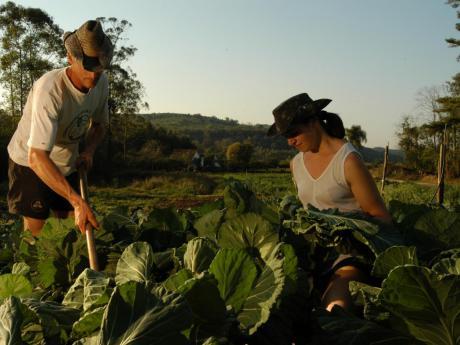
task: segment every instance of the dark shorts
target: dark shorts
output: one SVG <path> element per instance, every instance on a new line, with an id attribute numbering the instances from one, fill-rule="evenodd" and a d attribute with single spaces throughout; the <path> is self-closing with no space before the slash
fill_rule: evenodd
<path id="1" fill-rule="evenodd" d="M 38 219 L 44 219 L 49 218 L 50 210 L 57 211 L 71 211 L 74 209 L 67 200 L 56 193 L 52 190 L 28 167 L 17 164 L 10 159 L 9 160 L 8 174 L 9 178 L 9 189 L 7 197 L 8 202 L 9 212 L 23 216 Z M 67 180 L 74 189 L 78 191 L 79 185 L 78 174 L 74 173 L 66 177 Z"/>
<path id="2" fill-rule="evenodd" d="M 346 254 L 340 254 L 337 258 L 333 263 L 331 267 L 331 271 L 335 273 L 338 270 L 346 266 L 352 266 L 360 270 L 364 273 L 368 273 L 369 269 L 369 267 L 361 261 L 352 255 Z"/>
<path id="3" fill-rule="evenodd" d="M 320 291 L 324 291 L 327 287 L 336 272 L 340 269 L 347 266 L 351 266 L 359 270 L 367 277 L 364 283 L 369 283 L 372 279 L 370 274 L 372 267 L 371 267 L 356 257 L 348 254 L 339 254 L 335 261 L 326 263 L 325 267 L 321 270 L 319 279 L 318 283 L 318 287 Z"/>

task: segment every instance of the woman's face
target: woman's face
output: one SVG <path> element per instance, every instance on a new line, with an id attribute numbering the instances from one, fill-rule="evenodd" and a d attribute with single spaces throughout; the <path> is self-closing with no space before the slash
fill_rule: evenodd
<path id="1" fill-rule="evenodd" d="M 312 121 L 306 124 L 297 126 L 287 131 L 284 135 L 287 139 L 289 145 L 295 148 L 301 152 L 309 152 L 307 151 L 317 152 L 319 145 L 319 138 L 318 131 L 315 125 L 316 121 Z"/>

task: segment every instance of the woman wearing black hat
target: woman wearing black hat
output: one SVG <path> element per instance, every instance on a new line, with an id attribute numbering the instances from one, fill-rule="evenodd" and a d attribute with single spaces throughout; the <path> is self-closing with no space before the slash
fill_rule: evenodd
<path id="1" fill-rule="evenodd" d="M 304 207 L 311 205 L 319 209 L 337 208 L 345 212 L 359 211 L 364 212 L 385 222 L 391 223 L 391 218 L 372 178 L 364 164 L 358 151 L 344 139 L 345 131 L 342 121 L 338 115 L 322 110 L 332 101 L 328 99 L 312 100 L 305 92 L 288 99 L 273 110 L 275 122 L 268 131 L 268 136 L 281 135 L 287 138 L 289 145 L 295 148 L 300 152 L 291 160 L 291 170 L 298 192 L 298 196 Z M 352 303 L 348 288 L 349 280 L 361 281 L 366 278 L 365 274 L 353 264 L 353 258 L 348 255 L 341 255 L 333 265 L 334 273 L 322 297 L 323 306 L 330 310 L 335 304 L 347 309 Z"/>

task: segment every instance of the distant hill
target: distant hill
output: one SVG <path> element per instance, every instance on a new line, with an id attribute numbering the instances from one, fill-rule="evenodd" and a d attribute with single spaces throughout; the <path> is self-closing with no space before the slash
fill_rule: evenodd
<path id="1" fill-rule="evenodd" d="M 382 162 L 384 158 L 384 154 L 385 150 L 383 147 L 377 147 L 371 148 L 363 147 L 361 150 L 363 157 L 366 162 Z M 404 152 L 402 150 L 390 149 L 389 152 L 389 161 L 394 163 L 397 162 L 403 162 L 405 158 Z"/>
<path id="2" fill-rule="evenodd" d="M 225 147 L 236 141 L 245 142 L 251 142 L 259 153 L 269 150 L 274 159 L 285 160 L 294 155 L 296 151 L 288 146 L 286 140 L 281 137 L 268 137 L 265 135 L 270 125 L 260 124 L 251 125 L 249 124 L 241 124 L 236 120 L 228 118 L 224 119 L 220 119 L 214 116 L 205 116 L 198 114 L 158 113 L 152 113 L 150 114 L 141 114 L 142 117 L 148 120 L 155 126 L 161 127 L 175 132 L 180 135 L 188 136 L 199 149 L 204 150 L 208 149 L 213 146 L 220 150 L 225 150 Z M 364 159 L 368 162 L 376 162 L 383 161 L 384 148 L 379 147 L 371 148 L 363 147 L 361 151 Z M 404 155 L 402 151 L 398 150 L 389 150 L 390 161 L 397 162 L 404 160 Z"/>
<path id="3" fill-rule="evenodd" d="M 268 131 L 268 125 L 245 125 L 241 124 L 236 120 L 228 118 L 224 119 L 220 119 L 214 116 L 204 116 L 200 114 L 190 114 L 168 113 L 153 113 L 151 114 L 142 114 L 143 117 L 150 120 L 154 124 L 166 128 L 180 131 L 183 130 L 197 130 L 210 129 L 217 130 L 228 129 L 232 130 L 236 128 L 244 130 L 264 129 Z"/>
<path id="4" fill-rule="evenodd" d="M 257 125 L 240 124 L 237 120 L 227 118 L 223 120 L 213 116 L 204 116 L 200 114 L 155 113 L 151 114 L 142 114 L 141 116 L 148 120 L 155 126 L 162 127 L 181 135 L 189 137 L 199 150 L 204 152 L 215 151 L 215 153 L 223 155 L 229 145 L 235 142 L 243 142 L 250 143 L 254 146 L 255 151 L 253 156 L 255 160 L 271 160 L 275 161 L 286 160 L 293 156 L 297 152 L 289 146 L 284 138 L 280 137 L 273 138 L 265 135 L 270 125 L 255 124 Z"/>

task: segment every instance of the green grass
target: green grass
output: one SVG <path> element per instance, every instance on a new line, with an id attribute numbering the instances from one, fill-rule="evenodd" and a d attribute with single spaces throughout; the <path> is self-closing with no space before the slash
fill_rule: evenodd
<path id="1" fill-rule="evenodd" d="M 97 211 L 102 212 L 117 206 L 135 208 L 171 207 L 186 208 L 195 206 L 205 202 L 221 198 L 226 184 L 233 179 L 239 180 L 247 183 L 260 199 L 272 204 L 277 204 L 284 195 L 295 193 L 290 173 L 286 172 L 279 173 L 176 173 L 157 175 L 141 180 L 137 180 L 121 187 L 90 186 L 90 195 L 91 201 Z"/>
<path id="2" fill-rule="evenodd" d="M 115 206 L 140 207 L 144 208 L 163 207 L 171 207 L 186 208 L 195 206 L 205 202 L 220 199 L 227 182 L 234 179 L 246 182 L 261 200 L 276 206 L 284 195 L 296 193 L 290 172 L 286 172 L 248 173 L 181 173 L 159 174 L 143 180 L 137 180 L 127 185 L 116 188 L 112 187 L 100 187 L 94 186 L 90 188 L 91 200 L 96 209 L 102 212 Z M 432 201 L 436 190 L 436 186 L 409 182 L 403 183 L 389 183 L 385 188 L 384 198 L 386 202 L 395 199 L 408 203 L 428 203 Z M 447 185 L 445 195 L 445 205 L 451 207 L 458 206 L 460 202 L 460 186 Z"/>
<path id="3" fill-rule="evenodd" d="M 145 179 L 136 180 L 129 183 L 114 182 L 113 186 L 97 185 L 90 185 L 90 201 L 98 213 L 104 213 L 115 207 L 142 208 L 162 208 L 166 207 L 187 208 L 192 207 L 221 198 L 226 184 L 233 179 L 245 182 L 255 191 L 258 197 L 269 204 L 276 206 L 284 195 L 295 194 L 295 188 L 289 170 L 279 172 L 253 173 L 159 173 Z M 428 203 L 432 201 L 436 190 L 436 186 L 422 185 L 410 182 L 404 183 L 390 183 L 385 188 L 384 198 L 386 202 L 395 199 L 408 203 Z M 447 185 L 445 196 L 445 206 L 458 206 L 460 202 L 460 186 Z M 7 215 L 6 198 L 7 184 L 3 182 L 0 186 L 0 213 Z M 11 217 L 3 217 L 4 222 Z"/>
<path id="4" fill-rule="evenodd" d="M 385 187 L 384 198 L 386 202 L 395 199 L 407 203 L 417 204 L 436 203 L 437 201 L 436 195 L 437 187 L 436 185 L 419 184 L 414 182 L 405 182 L 403 183 L 390 183 Z M 444 199 L 444 205 L 448 207 L 458 207 L 460 204 L 460 185 L 446 185 Z"/>

